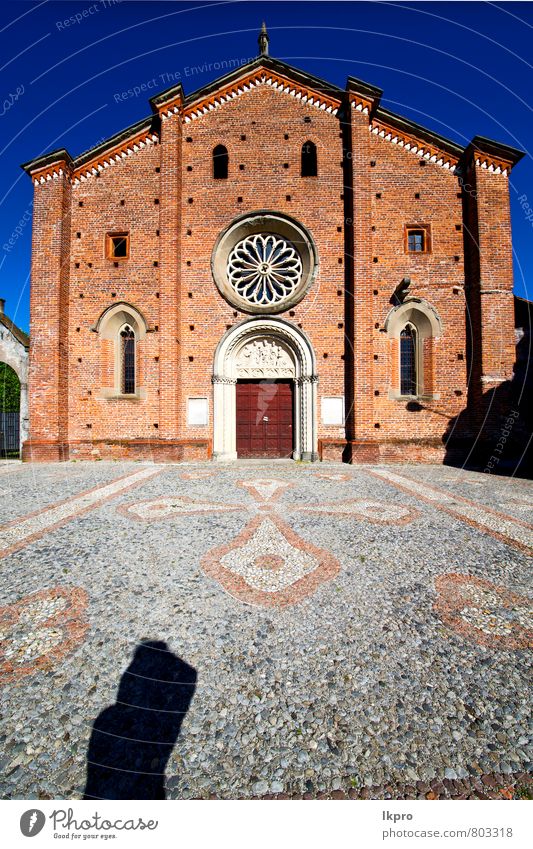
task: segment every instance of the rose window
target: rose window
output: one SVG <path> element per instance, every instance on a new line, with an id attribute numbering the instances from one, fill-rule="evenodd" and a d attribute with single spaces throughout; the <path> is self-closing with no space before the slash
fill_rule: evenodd
<path id="1" fill-rule="evenodd" d="M 236 244 L 229 254 L 227 262 L 227 276 L 229 284 L 239 296 L 249 303 L 257 306 L 268 307 L 290 298 L 301 282 L 303 270 L 301 257 L 291 242 L 272 233 L 259 233 L 247 237 Z"/>
<path id="2" fill-rule="evenodd" d="M 219 235 L 214 245 L 211 257 L 211 267 L 214 280 L 222 296 L 234 307 L 241 311 L 256 315 L 282 313 L 299 303 L 311 289 L 318 269 L 318 258 L 312 236 L 301 223 L 281 213 L 266 210 L 238 217 Z"/>

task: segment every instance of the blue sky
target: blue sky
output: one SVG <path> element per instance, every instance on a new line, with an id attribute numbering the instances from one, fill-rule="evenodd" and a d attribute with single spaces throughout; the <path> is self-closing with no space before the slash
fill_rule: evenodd
<path id="1" fill-rule="evenodd" d="M 221 75 L 214 63 L 251 58 L 257 54 L 257 32 L 264 17 L 269 30 L 271 55 L 343 87 L 349 74 L 384 88 L 383 105 L 465 145 L 476 133 L 519 147 L 527 153 L 510 177 L 515 261 L 515 293 L 533 298 L 533 165 L 527 148 L 533 135 L 533 117 L 529 94 L 531 90 L 533 6 L 521 3 L 283 2 L 118 2 L 111 0 L 87 0 L 83 2 L 3 2 L 0 23 L 0 148 L 2 160 L 0 195 L 0 296 L 7 298 L 6 311 L 24 329 L 28 329 L 32 185 L 19 164 L 56 147 L 66 147 L 73 157 L 149 113 L 148 97 L 180 80 L 187 94 Z M 151 84 L 143 94 L 123 97 L 123 91 Z"/>

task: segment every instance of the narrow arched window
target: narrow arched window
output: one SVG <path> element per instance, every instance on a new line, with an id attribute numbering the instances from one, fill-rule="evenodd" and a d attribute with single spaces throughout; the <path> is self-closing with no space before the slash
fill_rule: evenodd
<path id="1" fill-rule="evenodd" d="M 125 325 L 120 332 L 120 353 L 121 375 L 121 390 L 122 394 L 135 394 L 135 334 L 133 330 L 129 325 Z"/>
<path id="2" fill-rule="evenodd" d="M 228 164 L 229 160 L 227 148 L 223 145 L 217 145 L 213 151 L 213 175 L 214 179 L 228 179 Z"/>
<path id="3" fill-rule="evenodd" d="M 400 389 L 401 395 L 417 395 L 417 334 L 416 329 L 412 324 L 407 324 L 402 331 L 400 335 Z"/>
<path id="4" fill-rule="evenodd" d="M 317 176 L 317 151 L 316 146 L 313 142 L 308 140 L 303 144 L 301 154 L 301 177 L 310 177 Z"/>

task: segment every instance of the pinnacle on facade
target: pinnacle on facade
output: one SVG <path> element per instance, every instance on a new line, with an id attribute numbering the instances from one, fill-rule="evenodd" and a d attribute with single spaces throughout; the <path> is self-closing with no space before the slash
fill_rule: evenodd
<path id="1" fill-rule="evenodd" d="M 260 50 L 260 55 L 268 56 L 268 52 L 269 38 L 265 22 L 263 21 L 260 33 L 259 32 L 258 42 Z"/>

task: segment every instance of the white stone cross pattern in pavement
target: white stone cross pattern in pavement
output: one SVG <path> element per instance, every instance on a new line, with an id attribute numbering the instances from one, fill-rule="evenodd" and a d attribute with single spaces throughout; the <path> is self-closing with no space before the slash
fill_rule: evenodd
<path id="1" fill-rule="evenodd" d="M 414 480 L 402 474 L 383 469 L 371 469 L 371 474 L 431 504 L 436 508 L 446 512 L 486 533 L 493 535 L 514 546 L 524 550 L 533 550 L 533 529 L 531 525 L 503 514 L 483 505 L 456 494 L 444 491 L 433 485 L 426 484 L 419 480 Z"/>
<path id="2" fill-rule="evenodd" d="M 92 509 L 104 501 L 160 473 L 162 468 L 151 465 L 121 477 L 111 482 L 93 488 L 58 504 L 52 505 L 27 516 L 12 521 L 0 528 L 0 557 L 4 557 L 39 537 Z"/>

